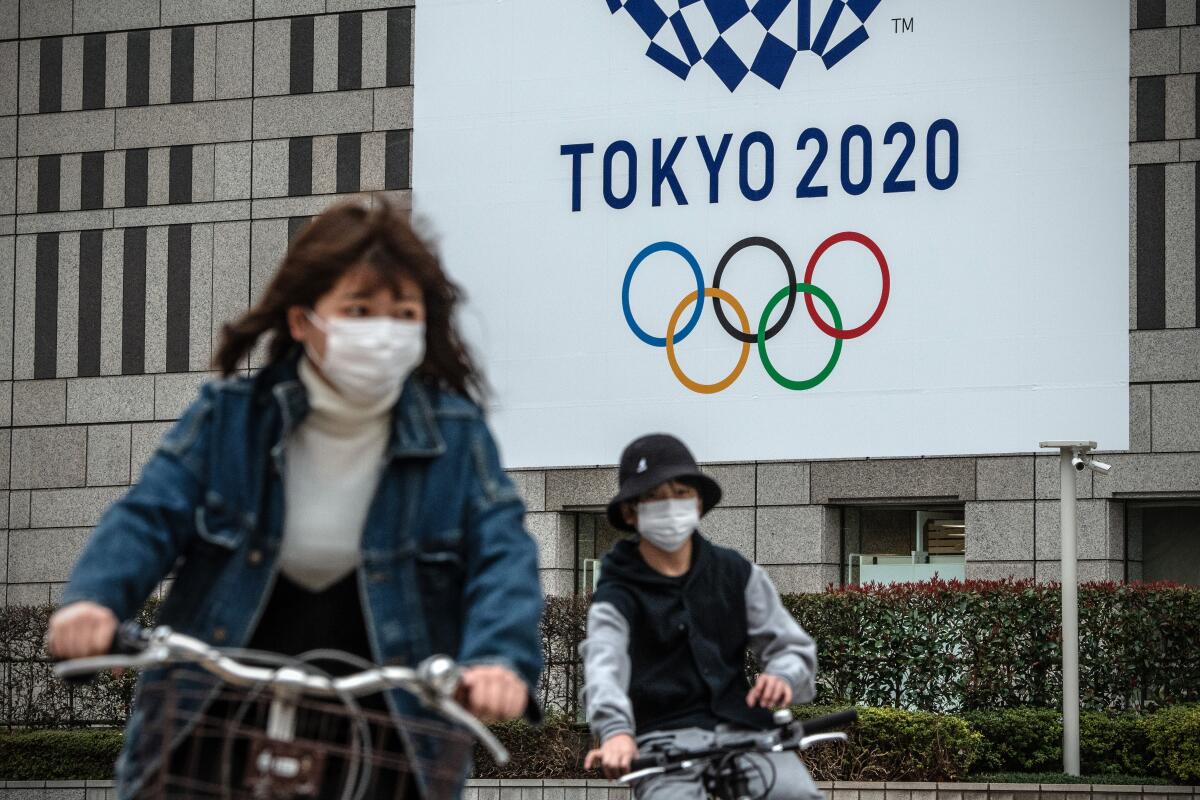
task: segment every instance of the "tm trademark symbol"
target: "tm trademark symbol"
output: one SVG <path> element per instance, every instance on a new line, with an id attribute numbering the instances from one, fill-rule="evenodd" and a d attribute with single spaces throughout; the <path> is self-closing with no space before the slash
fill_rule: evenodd
<path id="1" fill-rule="evenodd" d="M 894 26 L 894 33 L 898 34 L 905 33 L 911 33 L 914 29 L 914 20 L 912 17 L 906 18 L 901 17 L 899 18 L 891 18 Z"/>

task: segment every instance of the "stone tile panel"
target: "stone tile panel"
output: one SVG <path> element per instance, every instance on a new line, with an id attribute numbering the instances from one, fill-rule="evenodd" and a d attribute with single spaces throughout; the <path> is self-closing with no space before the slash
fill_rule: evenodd
<path id="1" fill-rule="evenodd" d="M 576 521 L 574 514 L 557 512 L 532 512 L 525 515 L 525 526 L 538 545 L 539 567 L 546 569 L 574 569 Z"/>
<path id="2" fill-rule="evenodd" d="M 159 420 L 177 420 L 197 398 L 201 386 L 216 378 L 216 374 L 204 372 L 158 374 L 154 379 L 154 419 Z"/>
<path id="3" fill-rule="evenodd" d="M 1131 76 L 1135 77 L 1173 74 L 1180 71 L 1180 49 L 1181 39 L 1179 30 L 1174 28 L 1151 29 L 1131 31 L 1130 40 Z"/>
<path id="4" fill-rule="evenodd" d="M 89 423 L 127 422 L 137 420 L 149 420 L 154 418 L 154 378 L 148 375 L 73 379 L 67 382 L 67 422 L 74 424 Z"/>
<path id="5" fill-rule="evenodd" d="M 1077 561 L 1077 578 L 1080 583 L 1113 581 L 1120 582 L 1126 580 L 1126 569 L 1123 561 L 1102 560 L 1081 560 Z M 1035 569 L 1036 580 L 1041 583 L 1052 582 L 1059 582 L 1061 578 L 1061 560 L 1036 562 Z M 1134 576 L 1130 575 L 1129 580 L 1137 580 Z"/>
<path id="6" fill-rule="evenodd" d="M 836 586 L 840 584 L 840 569 L 835 565 L 815 565 L 793 564 L 789 565 L 764 565 L 764 569 L 780 594 L 823 593 L 831 585 Z"/>
<path id="7" fill-rule="evenodd" d="M 0 383 L 0 428 L 12 427 L 12 404 L 13 382 L 3 379 Z"/>
<path id="8" fill-rule="evenodd" d="M 545 511 L 545 472 L 530 470 L 514 470 L 507 473 L 519 492 L 528 512 Z"/>
<path id="9" fill-rule="evenodd" d="M 721 507 L 750 506 L 755 505 L 755 466 L 751 464 L 702 464 L 700 470 L 717 481 L 722 490 Z"/>
<path id="10" fill-rule="evenodd" d="M 567 507 L 605 507 L 617 491 L 617 468 L 589 468 L 583 469 L 554 470 L 546 472 L 546 510 L 555 510 Z"/>
<path id="11" fill-rule="evenodd" d="M 8 583 L 6 594 L 6 604 L 13 605 L 41 606 L 50 603 L 50 583 Z M 34 794 L 28 795 L 21 800 L 40 800 L 43 790 L 37 789 Z"/>
<path id="12" fill-rule="evenodd" d="M 154 423 L 136 423 L 131 426 L 131 461 L 130 468 L 132 480 L 136 481 L 140 475 L 142 469 L 157 448 L 162 438 L 171 427 L 173 423 L 165 422 Z"/>
<path id="13" fill-rule="evenodd" d="M 254 0 L 254 16 L 260 19 L 264 18 L 306 14 L 319 14 L 325 12 L 325 0 Z"/>
<path id="14" fill-rule="evenodd" d="M 1157 452 L 1189 452 L 1200 451 L 1200 382 L 1194 383 L 1170 383 L 1154 385 L 1151 389 L 1152 448 Z"/>
<path id="15" fill-rule="evenodd" d="M 821 506 L 776 507 L 761 507 L 756 510 L 757 547 L 755 560 L 761 564 L 840 564 L 840 538 L 838 509 Z"/>
<path id="16" fill-rule="evenodd" d="M 756 501 L 758 505 L 806 505 L 809 501 L 810 465 L 806 462 L 762 462 L 757 465 Z"/>
<path id="17" fill-rule="evenodd" d="M 265 139 L 372 131 L 372 93 L 368 90 L 319 94 L 258 98 L 254 99 L 254 139 Z"/>
<path id="18" fill-rule="evenodd" d="M 1130 331 L 1130 382 L 1189 381 L 1200 380 L 1200 328 L 1192 329 Z"/>
<path id="19" fill-rule="evenodd" d="M 20 35 L 25 38 L 71 34 L 73 25 L 72 12 L 73 0 L 20 0 Z"/>
<path id="20" fill-rule="evenodd" d="M 1030 501 L 981 501 L 967 503 L 965 508 L 966 540 L 966 557 L 969 568 L 972 562 L 993 561 L 1015 561 L 1032 560 L 1034 556 L 1034 503 Z"/>
<path id="21" fill-rule="evenodd" d="M 884 460 L 815 462 L 811 464 L 811 502 L 818 503 L 858 499 L 934 498 L 950 500 L 973 500 L 975 496 L 975 464 L 972 458 L 888 459 Z"/>
<path id="22" fill-rule="evenodd" d="M 242 141 L 250 139 L 251 123 L 251 100 L 234 99 L 200 103 L 193 103 L 121 109 L 117 110 L 115 146 L 123 148 L 154 147 L 173 145 Z M 112 113 L 108 112 L 84 112 L 89 113 Z"/>
<path id="23" fill-rule="evenodd" d="M 1151 385 L 1130 385 L 1130 452 L 1148 452 L 1152 450 L 1151 424 Z"/>
<path id="24" fill-rule="evenodd" d="M 35 380 L 33 381 L 18 381 L 11 384 L 12 396 L 12 423 L 18 426 L 33 426 L 62 424 L 66 422 L 66 382 L 61 380 Z"/>
<path id="25" fill-rule="evenodd" d="M 1102 498 L 1120 496 L 1188 494 L 1193 496 L 1200 483 L 1200 453 L 1119 454 L 1103 455 L 1103 460 L 1112 464 L 1113 468 L 1111 475 L 1095 477 L 1095 497 Z"/>
<path id="26" fill-rule="evenodd" d="M 1012 500 L 1028 498 L 1033 490 L 1034 482 L 1034 458 L 1027 456 L 1016 456 L 1012 457 L 978 458 L 976 464 L 977 500 Z"/>
<path id="27" fill-rule="evenodd" d="M 374 130 L 398 130 L 413 129 L 413 87 L 392 87 L 384 89 L 375 90 L 374 113 Z"/>
<path id="28" fill-rule="evenodd" d="M 94 526 L 108 507 L 127 492 L 125 487 L 101 487 L 97 488 L 44 490 L 31 492 L 30 528 L 77 528 Z"/>
<path id="29" fill-rule="evenodd" d="M 71 569 L 91 532 L 91 528 L 70 528 L 14 531 L 10 533 L 8 570 L 10 582 L 18 583 L 65 581 L 68 577 Z"/>
<path id="30" fill-rule="evenodd" d="M 753 508 L 743 508 L 737 507 L 729 508 L 717 507 L 709 512 L 702 520 L 700 530 L 712 542 L 720 546 L 732 548 L 752 562 L 755 557 L 755 512 Z"/>
<path id="31" fill-rule="evenodd" d="M 190 25 L 252 19 L 254 15 L 254 0 L 205 0 L 199 3 L 194 0 L 161 0 L 161 24 L 165 26 Z"/>
<path id="32" fill-rule="evenodd" d="M 1086 500 L 1078 502 L 1076 508 L 1077 556 L 1081 559 L 1118 559 L 1123 557 L 1123 524 L 1121 515 L 1112 513 L 1113 502 L 1108 500 Z M 1060 504 L 1056 501 L 1036 503 L 1036 540 L 1035 557 L 1040 560 L 1055 560 L 1061 557 L 1060 517 Z M 1116 533 L 1109 528 L 1116 523 L 1119 529 Z"/>
<path id="33" fill-rule="evenodd" d="M 130 482 L 130 465 L 131 427 L 127 424 L 89 426 L 87 433 L 86 483 L 90 486 L 124 486 Z"/>
<path id="34" fill-rule="evenodd" d="M 216 30 L 216 62 L 215 91 L 217 99 L 245 98 L 253 95 L 252 79 L 253 65 L 253 25 L 249 22 L 218 26 Z M 189 0 L 177 0 L 193 5 Z"/>
<path id="35" fill-rule="evenodd" d="M 19 428 L 11 430 L 12 448 L 11 489 L 23 489 L 79 487 L 84 485 L 86 474 L 86 428 L 78 426 L 69 427 Z M 3 450 L 7 450 L 8 431 L 1 431 L 4 446 Z M 5 458 L 4 467 L 9 462 Z"/>
<path id="36" fill-rule="evenodd" d="M 117 146 L 130 146 L 114 142 L 114 110 L 91 110 L 70 112 L 35 114 L 20 117 L 19 126 L 20 155 L 25 156 L 103 150 L 110 150 Z M 0 157 L 11 154 L 0 148 Z"/>
<path id="37" fill-rule="evenodd" d="M 159 0 L 121 0 L 117 3 L 110 0 L 73 0 L 74 33 L 157 27 L 160 23 L 159 8 Z"/>
<path id="38" fill-rule="evenodd" d="M 18 110 L 18 81 L 10 79 L 0 83 L 0 116 L 6 116 L 16 114 Z M 17 76 L 19 60 L 19 43 L 15 41 L 0 42 L 0 72 L 10 76 Z"/>
<path id="39" fill-rule="evenodd" d="M 30 520 L 31 491 L 10 491 L 8 495 L 8 526 L 14 529 L 28 528 Z"/>

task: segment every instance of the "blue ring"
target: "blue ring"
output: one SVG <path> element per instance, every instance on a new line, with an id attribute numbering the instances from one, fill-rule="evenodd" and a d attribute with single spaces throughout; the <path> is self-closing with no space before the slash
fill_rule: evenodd
<path id="1" fill-rule="evenodd" d="M 626 321 L 633 333 L 644 343 L 657 347 L 666 347 L 666 337 L 654 337 L 645 332 L 634 319 L 629 302 L 630 287 L 633 276 L 637 268 L 646 257 L 661 251 L 667 251 L 675 253 L 685 259 L 693 271 L 697 287 L 697 300 L 693 314 L 686 325 L 676 333 L 673 343 L 677 344 L 687 337 L 698 322 L 703 310 L 704 281 L 701 269 L 694 255 L 681 245 L 666 240 L 646 246 L 632 261 L 625 276 L 622 289 L 622 305 Z"/>

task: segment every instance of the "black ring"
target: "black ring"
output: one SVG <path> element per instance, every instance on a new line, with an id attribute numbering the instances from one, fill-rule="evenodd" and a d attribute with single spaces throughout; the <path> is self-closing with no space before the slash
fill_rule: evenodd
<path id="1" fill-rule="evenodd" d="M 774 253 L 783 263 L 787 276 L 787 285 L 790 289 L 782 315 L 778 322 L 766 332 L 765 339 L 769 340 L 779 333 L 788 321 L 795 305 L 797 276 L 789 256 L 779 244 L 765 237 L 756 236 L 746 238 L 734 244 L 722 257 L 713 278 L 713 288 L 718 290 L 724 269 L 732 258 L 742 250 L 752 246 L 762 246 Z M 734 327 L 726 317 L 719 298 L 713 297 L 712 301 L 715 313 L 724 330 L 739 341 L 746 343 L 757 343 L 757 334 L 743 332 Z"/>

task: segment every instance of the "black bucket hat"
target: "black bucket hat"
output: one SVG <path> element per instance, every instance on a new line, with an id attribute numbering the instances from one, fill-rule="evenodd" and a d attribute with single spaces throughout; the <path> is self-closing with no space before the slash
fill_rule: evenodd
<path id="1" fill-rule="evenodd" d="M 722 492 L 718 483 L 700 470 L 692 454 L 683 442 L 669 434 L 650 434 L 637 439 L 627 446 L 621 456 L 618 475 L 619 487 L 616 495 L 607 505 L 607 519 L 614 528 L 625 531 L 636 531 L 622 519 L 621 503 L 635 500 L 642 494 L 669 480 L 681 480 L 696 486 L 701 498 L 701 515 L 705 514 L 720 501 Z"/>

